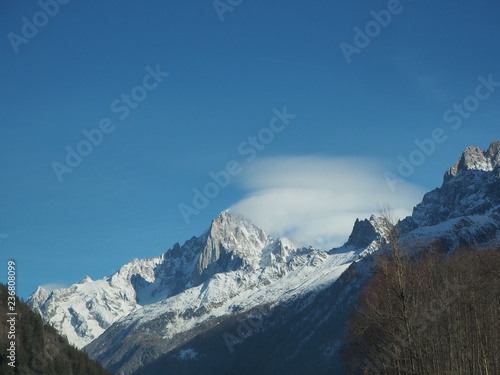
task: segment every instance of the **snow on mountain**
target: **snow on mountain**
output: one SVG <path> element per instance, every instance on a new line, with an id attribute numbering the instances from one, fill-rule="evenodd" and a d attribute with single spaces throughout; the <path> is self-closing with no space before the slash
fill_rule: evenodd
<path id="1" fill-rule="evenodd" d="M 101 280 L 93 281 L 87 276 L 77 283 L 66 289 L 53 290 L 50 294 L 40 286 L 29 298 L 28 303 L 33 309 L 41 314 L 45 321 L 51 324 L 61 333 L 67 336 L 69 342 L 78 347 L 84 346 L 99 336 L 114 322 L 121 317 L 139 308 L 137 301 L 137 294 L 133 284 L 134 276 L 139 277 L 144 280 L 154 281 L 154 267 L 162 262 L 163 256 L 159 257 L 140 261 L 136 259 L 122 267 L 118 272 Z"/>
<path id="2" fill-rule="evenodd" d="M 212 329 L 235 314 L 286 306 L 294 300 L 301 309 L 306 309 L 312 296 L 332 287 L 347 268 L 364 269 L 363 263 L 386 243 L 387 229 L 383 220 L 374 216 L 364 220 L 356 220 L 351 236 L 342 247 L 328 251 L 297 247 L 286 238 L 273 239 L 262 230 L 244 218 L 225 210 L 213 221 L 208 230 L 200 236 L 191 238 L 182 245 L 176 244 L 164 254 L 156 258 L 132 261 L 110 277 L 95 281 L 86 278 L 69 288 L 49 292 L 39 287 L 29 299 L 30 305 L 78 347 L 85 346 L 91 357 L 100 361 L 109 369 L 120 374 L 130 374 L 136 369 L 179 347 L 191 354 L 188 342 L 201 333 Z M 442 186 L 426 194 L 421 203 L 414 208 L 413 215 L 398 223 L 406 244 L 424 244 L 439 240 L 448 250 L 464 245 L 486 246 L 500 243 L 500 142 L 493 142 L 486 152 L 475 147 L 467 148 L 454 166 L 446 172 Z M 350 300 L 348 293 L 357 289 L 344 276 L 342 300 Z M 178 354 L 185 363 L 191 356 Z"/>
<path id="3" fill-rule="evenodd" d="M 365 248 L 381 239 L 376 235 L 360 248 L 357 243 L 349 243 L 346 247 L 327 252 L 311 248 L 298 248 L 287 238 L 273 239 L 262 230 L 244 218 L 225 211 L 212 221 L 210 228 L 199 237 L 193 237 L 182 245 L 176 244 L 164 254 L 152 259 L 134 260 L 109 277 L 94 281 L 87 277 L 75 285 L 49 293 L 40 288 L 29 298 L 29 304 L 60 332 L 66 335 L 71 343 L 80 348 L 91 343 L 89 350 L 93 357 L 101 358 L 108 365 L 122 361 L 132 344 L 136 344 L 138 339 L 154 343 L 153 336 L 160 340 L 169 340 L 203 324 L 212 324 L 218 318 L 261 305 L 271 305 L 312 289 L 327 285 L 337 278 Z M 370 226 L 370 221 L 365 221 L 363 225 Z"/>
<path id="4" fill-rule="evenodd" d="M 384 241 L 385 228 L 382 221 L 373 217 L 369 220 L 357 220 L 347 243 L 340 249 L 334 249 L 328 253 L 342 255 L 350 246 L 358 248 L 366 247 L 342 274 L 325 288 L 320 290 L 312 288 L 308 292 L 296 294 L 295 298 L 278 303 L 262 317 L 262 324 L 248 335 L 240 334 L 244 322 L 250 322 L 252 311 L 223 320 L 219 325 L 204 328 L 196 337 L 186 340 L 185 345 L 178 341 L 172 350 L 163 350 L 162 356 L 137 370 L 136 375 L 151 375 L 164 373 L 165 369 L 174 369 L 177 375 L 236 373 L 243 375 L 259 373 L 296 375 L 308 373 L 321 374 L 344 373 L 349 372 L 342 364 L 339 350 L 352 308 L 364 284 L 370 279 L 377 257 L 368 255 L 376 252 Z M 467 148 L 451 173 L 447 173 L 443 185 L 425 196 L 421 204 L 416 207 L 413 215 L 398 223 L 402 235 L 401 244 L 411 250 L 427 249 L 427 245 L 437 243 L 446 251 L 453 251 L 461 246 L 500 247 L 499 193 L 500 177 L 498 170 L 498 142 L 494 142 L 486 152 L 476 148 Z M 180 361 L 179 356 L 186 350 L 193 351 L 198 355 L 194 361 Z M 228 332 L 236 336 L 229 344 L 222 339 Z M 268 359 L 272 352 L 272 360 Z"/>
<path id="5" fill-rule="evenodd" d="M 492 142 L 487 151 L 474 147 L 468 147 L 453 167 L 446 172 L 442 186 L 426 194 L 423 198 L 422 202 L 415 207 L 412 216 L 405 218 L 401 223 L 402 230 L 410 238 L 430 241 L 438 239 L 444 242 L 446 246 L 452 248 L 462 245 L 477 245 L 486 246 L 497 238 L 500 227 L 500 142 Z"/>
<path id="6" fill-rule="evenodd" d="M 467 147 L 455 165 L 447 171 L 444 178 L 444 182 L 447 182 L 458 175 L 459 173 L 470 170 L 475 170 L 488 172 L 493 171 L 500 162 L 500 141 L 490 143 L 489 149 L 485 151 L 477 147 Z"/>
<path id="7" fill-rule="evenodd" d="M 259 307 L 268 309 L 300 295 L 325 288 L 338 278 L 360 254 L 372 251 L 380 246 L 381 236 L 375 236 L 365 247 L 356 247 L 353 243 L 328 252 L 310 248 L 297 248 L 287 239 L 272 240 L 261 230 L 246 220 L 239 221 L 226 212 L 213 222 L 208 236 L 202 240 L 206 243 L 195 265 L 204 265 L 204 271 L 194 269 L 194 281 L 201 275 L 206 275 L 203 282 L 195 286 L 190 285 L 182 292 L 158 302 L 144 306 L 120 319 L 98 338 L 85 347 L 92 358 L 97 359 L 109 369 L 120 374 L 129 374 L 139 367 L 195 337 L 200 332 L 218 324 L 226 317 Z"/>

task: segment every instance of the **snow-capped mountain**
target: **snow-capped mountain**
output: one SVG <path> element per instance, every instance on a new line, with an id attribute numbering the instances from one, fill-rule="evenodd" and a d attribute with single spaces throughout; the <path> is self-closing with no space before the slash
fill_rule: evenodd
<path id="1" fill-rule="evenodd" d="M 263 241 L 258 243 L 261 247 L 253 247 L 248 251 L 233 242 L 233 249 L 222 246 L 218 258 L 211 256 L 212 264 L 216 264 L 220 271 L 208 277 L 201 284 L 186 289 L 180 293 L 156 303 L 147 305 L 117 321 L 97 339 L 90 343 L 86 348 L 92 358 L 101 362 L 109 369 L 120 374 L 128 374 L 165 353 L 185 344 L 202 332 L 216 326 L 236 313 L 242 314 L 256 308 L 261 311 L 268 311 L 277 305 L 313 290 L 319 291 L 329 285 L 341 275 L 357 257 L 379 247 L 379 235 L 365 247 L 346 246 L 331 253 L 310 248 L 295 248 L 289 240 Z M 212 228 L 220 228 L 222 222 L 235 220 L 225 213 L 212 223 Z M 216 244 L 235 230 L 231 224 L 222 232 L 217 232 Z M 218 247 L 210 245 L 209 253 L 213 254 Z M 250 223 L 246 222 L 244 228 L 253 227 Z M 215 238 L 209 236 L 208 245 Z M 232 264 L 230 268 L 218 267 Z M 205 256 L 207 252 L 203 252 L 199 259 Z"/>
<path id="2" fill-rule="evenodd" d="M 79 347 L 90 344 L 87 349 L 93 357 L 97 358 L 110 368 L 128 373 L 131 368 L 136 368 L 173 347 L 173 343 L 183 343 L 197 327 L 215 325 L 222 317 L 251 309 L 257 306 L 269 306 L 288 299 L 312 289 L 328 285 L 340 275 L 358 255 L 377 249 L 380 238 L 375 232 L 361 244 L 354 241 L 333 253 L 310 248 L 299 248 L 286 238 L 274 240 L 262 230 L 243 217 L 224 211 L 212 222 L 210 228 L 199 237 L 193 237 L 182 245 L 176 244 L 164 254 L 152 259 L 134 260 L 109 277 L 94 281 L 87 277 L 69 288 L 56 290 L 50 293 L 39 287 L 28 300 L 29 304 L 60 332 L 66 335 L 71 343 Z M 356 224 L 355 228 L 368 225 L 370 221 L 366 220 Z M 123 363 L 124 355 L 135 359 Z M 130 352 L 132 346 L 136 348 L 132 356 Z"/>
<path id="3" fill-rule="evenodd" d="M 492 142 L 486 152 L 476 147 L 468 147 L 463 153 L 454 166 L 445 173 L 442 186 L 426 194 L 423 198 L 422 202 L 415 207 L 412 216 L 406 218 L 401 222 L 401 226 L 409 241 L 425 241 L 438 240 L 443 242 L 446 247 L 453 248 L 463 245 L 474 245 L 485 246 L 497 243 L 500 225 L 500 142 Z"/>
<path id="4" fill-rule="evenodd" d="M 132 261 L 110 277 L 95 281 L 86 278 L 71 287 L 49 293 L 39 287 L 28 302 L 74 344 L 87 350 L 92 358 L 99 360 L 109 369 L 118 374 L 142 373 L 152 375 L 171 365 L 178 374 L 206 373 L 304 373 L 304 369 L 316 363 L 328 373 L 333 368 L 339 368 L 337 350 L 349 309 L 364 282 L 369 278 L 374 253 L 384 247 L 386 229 L 382 220 L 375 217 L 356 221 L 351 235 L 343 247 L 326 251 L 297 247 L 286 238 L 274 240 L 262 230 L 244 218 L 225 210 L 212 222 L 209 229 L 199 237 L 193 237 L 182 245 L 176 244 L 164 254 L 156 258 Z M 487 151 L 468 147 L 455 165 L 446 172 L 442 186 L 426 194 L 411 216 L 399 222 L 404 243 L 413 246 L 421 246 L 438 241 L 449 251 L 463 245 L 487 246 L 500 244 L 500 142 L 493 142 Z M 249 333 L 227 340 L 227 332 L 238 332 L 243 322 L 258 315 L 264 323 Z M 253 362 L 260 367 L 233 371 L 236 364 Z M 273 364 L 263 359 L 269 351 L 273 352 Z M 236 351 L 228 360 L 228 346 Z"/>
<path id="5" fill-rule="evenodd" d="M 155 270 L 163 262 L 163 255 L 156 258 L 141 260 L 136 259 L 122 267 L 119 271 L 110 277 L 94 281 L 87 276 L 77 283 L 66 289 L 55 290 L 50 293 L 42 287 L 38 287 L 36 291 L 29 297 L 28 304 L 61 333 L 67 337 L 70 343 L 80 348 L 84 346 L 99 336 L 118 319 L 140 307 L 138 300 L 140 293 L 148 283 L 153 283 L 156 277 Z"/>
<path id="6" fill-rule="evenodd" d="M 27 302 L 56 328 L 67 336 L 70 342 L 78 347 L 83 347 L 99 336 L 115 321 L 139 308 L 168 298 L 199 284 L 216 273 L 253 265 L 257 260 L 256 255 L 259 249 L 269 248 L 273 241 L 260 229 L 252 225 L 247 225 L 244 219 L 235 219 L 225 211 L 212 224 L 209 230 L 198 238 L 194 237 L 184 243 L 182 247 L 176 244 L 164 254 L 152 259 L 134 260 L 109 277 L 94 281 L 87 277 L 69 288 L 56 290 L 50 293 L 39 287 Z"/>
<path id="7" fill-rule="evenodd" d="M 149 375 L 171 373 L 178 375 L 188 375 L 202 373 L 206 375 L 231 374 L 243 375 L 262 374 L 276 374 L 299 375 L 313 373 L 317 375 L 341 374 L 346 373 L 339 353 L 350 312 L 363 286 L 371 277 L 377 251 L 365 251 L 340 276 L 323 289 L 313 289 L 278 304 L 263 317 L 261 324 L 249 333 L 241 329 L 252 320 L 252 312 L 237 315 L 232 319 L 225 319 L 220 325 L 210 328 L 173 350 L 167 351 L 159 358 L 140 368 L 134 375 Z M 498 159 L 499 142 L 494 142 L 486 152 L 476 148 L 467 148 L 456 165 L 446 173 L 443 186 L 425 195 L 423 202 L 415 207 L 413 215 L 400 222 L 402 245 L 415 250 L 426 248 L 428 244 L 438 244 L 443 250 L 452 251 L 461 246 L 472 246 L 479 247 L 500 246 L 500 227 L 498 217 L 500 206 L 498 190 L 500 186 Z M 368 247 L 375 238 L 384 247 L 383 228 L 373 216 L 370 220 L 357 221 L 348 242 L 344 246 Z M 196 353 L 194 358 L 186 360 L 181 353 Z M 231 341 L 223 340 L 230 333 Z M 338 249 L 330 252 L 342 251 Z"/>

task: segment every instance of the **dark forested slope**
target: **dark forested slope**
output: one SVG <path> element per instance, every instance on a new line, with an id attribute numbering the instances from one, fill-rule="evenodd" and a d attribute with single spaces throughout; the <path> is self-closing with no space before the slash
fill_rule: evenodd
<path id="1" fill-rule="evenodd" d="M 0 283 L 0 374 L 5 375 L 15 374 L 38 375 L 107 375 L 111 374 L 104 370 L 101 365 L 89 359 L 87 355 L 68 344 L 67 340 L 59 335 L 52 327 L 44 324 L 40 316 L 33 312 L 28 305 L 16 298 L 8 301 L 9 296 L 7 287 Z M 14 339 L 15 359 L 13 364 L 14 357 L 10 357 L 13 348 L 11 343 Z"/>

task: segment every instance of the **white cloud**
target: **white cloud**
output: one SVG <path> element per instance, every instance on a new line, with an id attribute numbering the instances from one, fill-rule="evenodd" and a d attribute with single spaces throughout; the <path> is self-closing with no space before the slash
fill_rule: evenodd
<path id="1" fill-rule="evenodd" d="M 414 205 L 420 201 L 425 191 L 420 187 L 400 182 L 396 191 L 392 193 L 383 175 L 386 169 L 382 162 L 369 159 L 313 156 L 281 157 L 265 159 L 248 164 L 239 181 L 250 192 L 245 198 L 234 205 L 230 209 L 247 217 L 275 237 L 286 236 L 302 245 L 310 245 L 324 249 L 342 245 L 348 238 L 356 218 L 363 219 L 378 213 L 380 207 L 388 202 L 397 216 L 402 218 L 410 214 Z"/>

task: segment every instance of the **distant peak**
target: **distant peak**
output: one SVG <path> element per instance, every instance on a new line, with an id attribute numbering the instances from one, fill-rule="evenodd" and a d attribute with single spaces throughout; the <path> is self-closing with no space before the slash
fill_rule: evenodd
<path id="1" fill-rule="evenodd" d="M 232 211 L 232 210 L 228 209 L 223 211 L 222 211 L 217 218 L 216 221 L 225 221 L 244 222 L 250 222 L 249 219 L 238 213 Z"/>
<path id="2" fill-rule="evenodd" d="M 42 286 L 38 286 L 33 295 L 49 295 L 50 293 L 49 291 Z"/>
<path id="3" fill-rule="evenodd" d="M 281 249 L 291 250 L 297 248 L 297 246 L 289 239 L 285 237 L 279 237 L 275 242 L 277 246 Z"/>
<path id="4" fill-rule="evenodd" d="M 219 214 L 217 218 L 212 221 L 217 221 L 221 222 L 231 220 L 235 220 L 237 219 L 233 213 L 229 210 L 224 210 Z"/>
<path id="5" fill-rule="evenodd" d="M 214 229 L 218 232 L 221 230 L 226 231 L 232 231 L 236 228 L 245 228 L 262 231 L 254 224 L 247 218 L 240 214 L 229 210 L 226 210 L 221 212 L 217 218 L 212 220 L 211 226 L 208 233 L 213 233 Z"/>
<path id="6" fill-rule="evenodd" d="M 375 216 L 372 215 L 369 220 L 367 219 L 361 221 L 358 219 L 356 219 L 352 232 L 344 246 L 352 246 L 357 248 L 361 248 L 368 247 L 371 242 L 375 240 L 377 236 L 377 232 L 374 224 L 376 220 Z"/>
<path id="7" fill-rule="evenodd" d="M 491 171 L 500 163 L 500 141 L 496 141 L 491 143 L 489 147 L 486 151 L 477 147 L 467 147 L 453 167 L 449 168 L 444 177 L 444 182 L 446 183 L 462 172 L 470 170 Z"/>
<path id="8" fill-rule="evenodd" d="M 48 290 L 43 287 L 44 286 L 39 286 L 36 288 L 36 292 L 39 292 L 46 291 Z"/>
<path id="9" fill-rule="evenodd" d="M 85 277 L 81 279 L 81 280 L 76 283 L 78 284 L 83 284 L 93 281 L 89 276 L 85 276 Z"/>
<path id="10" fill-rule="evenodd" d="M 500 141 L 495 141 L 491 143 L 488 150 L 487 149 L 487 154 L 488 154 L 490 158 L 494 159 L 498 162 L 497 163 L 499 162 L 500 146 Z"/>
<path id="11" fill-rule="evenodd" d="M 40 308 L 41 304 L 42 306 L 50 296 L 50 292 L 42 286 L 38 286 L 36 290 L 29 297 L 27 301 L 28 304 L 33 308 Z"/>
<path id="12" fill-rule="evenodd" d="M 271 238 L 261 229 L 255 225 L 249 220 L 238 214 L 226 210 L 219 214 L 217 218 L 213 220 L 204 240 L 206 242 L 199 256 L 193 281 L 196 285 L 222 270 L 238 267 L 243 263 L 249 264 L 254 260 L 258 259 L 262 252 L 262 249 L 271 242 Z"/>

